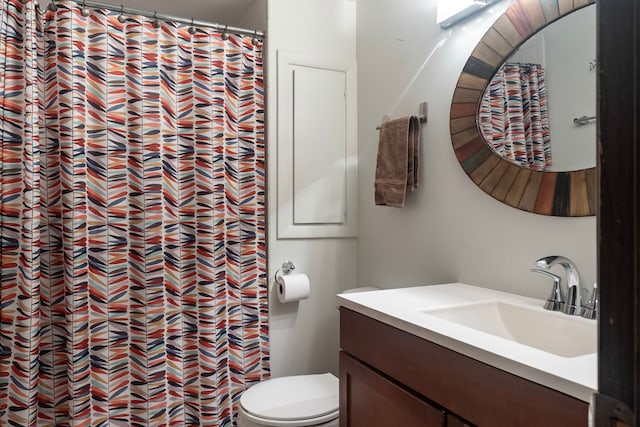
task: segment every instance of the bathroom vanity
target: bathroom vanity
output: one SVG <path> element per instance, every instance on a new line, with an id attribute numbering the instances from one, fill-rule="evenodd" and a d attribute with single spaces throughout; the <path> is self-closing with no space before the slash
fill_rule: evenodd
<path id="1" fill-rule="evenodd" d="M 449 284 L 337 296 L 340 306 L 340 427 L 410 426 L 563 426 L 587 426 L 588 400 L 595 387 L 596 376 L 595 333 L 595 322 L 584 319 L 568 319 L 584 329 L 569 330 L 575 335 L 584 334 L 576 347 L 566 347 L 553 354 L 551 349 L 542 350 L 517 342 L 519 326 L 505 325 L 514 333 L 512 339 L 498 336 L 459 324 L 450 309 L 462 307 L 479 322 L 479 328 L 486 329 L 484 314 L 474 311 L 476 306 L 499 302 L 532 310 L 533 315 L 549 316 L 562 333 L 566 319 L 537 309 L 538 300 L 531 299 L 461 284 Z M 495 311 L 494 326 L 501 322 L 516 322 Z M 589 334 L 593 325 L 593 337 Z"/>

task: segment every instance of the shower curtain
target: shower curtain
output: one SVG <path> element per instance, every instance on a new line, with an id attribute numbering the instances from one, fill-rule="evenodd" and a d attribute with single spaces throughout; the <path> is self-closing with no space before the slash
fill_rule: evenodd
<path id="1" fill-rule="evenodd" d="M 506 159 L 534 170 L 544 171 L 550 167 L 552 163 L 548 105 L 545 73 L 543 67 L 537 64 L 505 63 L 494 76 L 483 96 L 479 112 L 479 127 L 484 137 L 491 145 L 496 152 Z"/>
<path id="2" fill-rule="evenodd" d="M 269 376 L 265 235 L 264 92 L 261 42 L 208 29 L 163 22 L 156 28 L 153 19 L 103 10 L 86 12 L 74 2 L 57 2 L 58 11 L 39 12 L 33 0 L 2 0 L 0 15 L 0 133 L 0 238 L 1 246 L 0 311 L 0 426 L 232 426 L 241 391 Z"/>

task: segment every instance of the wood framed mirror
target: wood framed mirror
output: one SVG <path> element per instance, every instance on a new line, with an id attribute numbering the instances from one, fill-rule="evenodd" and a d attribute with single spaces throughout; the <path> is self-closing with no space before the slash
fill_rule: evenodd
<path id="1" fill-rule="evenodd" d="M 515 208 L 542 215 L 570 217 L 592 216 L 597 213 L 596 167 L 578 170 L 553 172 L 532 170 L 506 160 L 489 147 L 479 129 L 477 117 L 483 95 L 495 73 L 512 53 L 533 35 L 550 24 L 577 10 L 593 4 L 595 0 L 516 0 L 483 36 L 467 61 L 459 78 L 454 92 L 450 113 L 450 130 L 454 152 L 464 171 L 479 188 L 497 200 Z"/>

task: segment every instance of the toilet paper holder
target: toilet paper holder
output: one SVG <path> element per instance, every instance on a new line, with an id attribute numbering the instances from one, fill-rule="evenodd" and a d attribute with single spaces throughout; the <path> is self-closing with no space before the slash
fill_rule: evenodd
<path id="1" fill-rule="evenodd" d="M 280 269 L 276 270 L 274 277 L 277 282 L 279 275 L 287 275 L 291 273 L 295 268 L 295 265 L 290 261 L 284 261 Z"/>

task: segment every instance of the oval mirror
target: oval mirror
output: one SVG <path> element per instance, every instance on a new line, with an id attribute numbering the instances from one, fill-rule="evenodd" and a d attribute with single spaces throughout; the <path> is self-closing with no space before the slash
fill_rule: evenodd
<path id="1" fill-rule="evenodd" d="M 565 216 L 587 216 L 596 214 L 595 133 L 595 7 L 586 8 L 594 0 L 516 0 L 485 34 L 470 56 L 457 83 L 451 108 L 451 132 L 454 151 L 464 170 L 479 187 L 497 200 L 519 209 L 544 215 Z"/>

